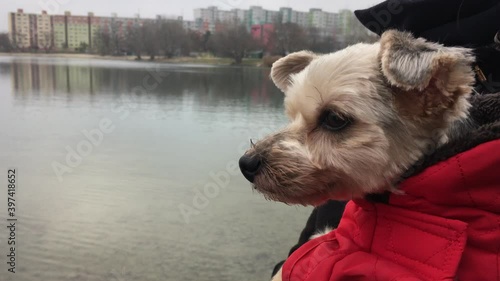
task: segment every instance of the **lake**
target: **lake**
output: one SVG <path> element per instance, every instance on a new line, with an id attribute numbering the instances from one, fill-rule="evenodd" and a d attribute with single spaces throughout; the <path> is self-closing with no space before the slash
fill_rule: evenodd
<path id="1" fill-rule="evenodd" d="M 1 280 L 80 280 L 84 281 L 173 280 L 269 280 L 272 267 L 286 256 L 291 246 L 295 243 L 311 209 L 267 201 L 253 189 L 238 172 L 236 164 L 240 156 L 249 146 L 251 138 L 256 139 L 285 125 L 287 120 L 283 112 L 283 96 L 268 78 L 270 69 L 261 68 L 221 67 L 42 57 L 0 57 L 0 174 L 4 183 L 0 196 L 0 274 Z M 7 169 L 16 169 L 16 274 L 9 274 L 6 253 L 8 249 Z"/>

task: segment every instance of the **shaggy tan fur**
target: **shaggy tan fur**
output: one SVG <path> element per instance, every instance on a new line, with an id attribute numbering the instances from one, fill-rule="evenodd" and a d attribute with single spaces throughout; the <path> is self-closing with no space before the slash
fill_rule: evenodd
<path id="1" fill-rule="evenodd" d="M 285 92 L 285 108 L 291 122 L 286 128 L 256 143 L 246 154 L 261 157 L 262 166 L 254 181 L 255 188 L 267 198 L 289 204 L 318 204 L 328 199 L 351 199 L 370 193 L 396 189 L 394 185 L 405 170 L 418 160 L 421 156 L 446 142 L 448 130 L 455 121 L 466 118 L 469 105 L 467 98 L 471 92 L 474 75 L 471 68 L 473 57 L 468 49 L 449 48 L 420 39 L 415 39 L 410 34 L 390 30 L 383 35 L 379 44 L 358 44 L 332 54 L 316 55 L 310 52 L 298 52 L 281 59 L 274 64 L 271 76 L 276 85 Z M 347 127 L 339 131 L 329 130 L 323 126 L 325 112 L 333 112 L 351 121 Z"/>
<path id="2" fill-rule="evenodd" d="M 280 90 L 285 91 L 290 84 L 290 76 L 301 71 L 310 64 L 310 62 L 317 56 L 313 53 L 308 51 L 301 51 L 289 55 L 274 62 L 271 72 L 271 76 L 273 80 L 276 85 Z"/>

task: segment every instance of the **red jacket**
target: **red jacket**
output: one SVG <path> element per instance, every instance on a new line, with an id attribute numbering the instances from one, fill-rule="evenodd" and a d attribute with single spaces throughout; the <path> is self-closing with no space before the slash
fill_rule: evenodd
<path id="1" fill-rule="evenodd" d="M 378 281 L 456 280 L 465 281 L 500 280 L 500 140 L 494 140 L 452 157 L 428 168 L 421 173 L 404 181 L 400 188 L 405 191 L 406 195 L 391 195 L 388 204 L 369 202 L 365 200 L 356 200 L 348 204 L 338 228 L 326 235 L 310 241 L 294 252 L 283 266 L 282 281 L 326 281 L 371 280 Z"/>

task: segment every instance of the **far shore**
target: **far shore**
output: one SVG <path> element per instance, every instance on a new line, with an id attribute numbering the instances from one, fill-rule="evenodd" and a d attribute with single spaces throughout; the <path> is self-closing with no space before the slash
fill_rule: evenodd
<path id="1" fill-rule="evenodd" d="M 0 52 L 0 56 L 30 57 L 47 57 L 64 58 L 87 59 L 114 60 L 122 61 L 141 62 L 173 63 L 180 64 L 194 64 L 217 65 L 232 65 L 233 60 L 229 58 L 209 57 L 182 57 L 168 58 L 159 56 L 154 59 L 156 60 L 150 60 L 148 56 L 143 56 L 141 60 L 137 60 L 135 56 L 108 56 L 110 55 L 103 56 L 95 54 L 69 53 L 6 53 Z M 262 66 L 262 59 L 244 59 L 241 66 Z"/>

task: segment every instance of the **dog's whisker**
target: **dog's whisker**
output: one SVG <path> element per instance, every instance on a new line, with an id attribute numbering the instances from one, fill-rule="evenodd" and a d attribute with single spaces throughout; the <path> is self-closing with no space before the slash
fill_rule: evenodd
<path id="1" fill-rule="evenodd" d="M 251 138 L 250 140 L 251 148 L 255 148 L 255 144 Z"/>

